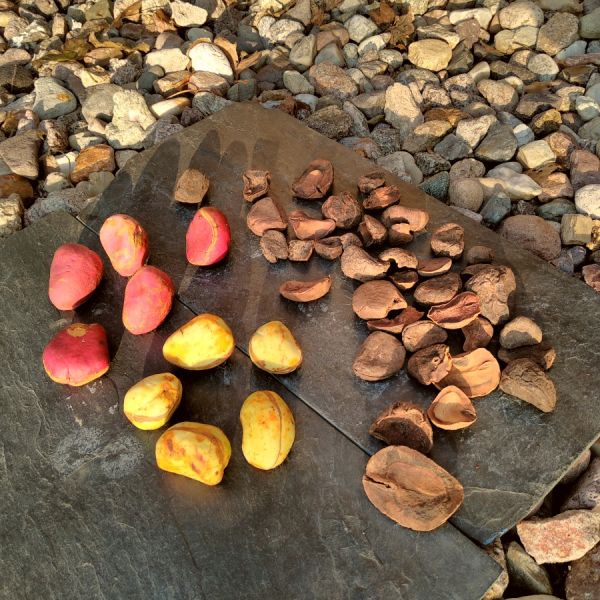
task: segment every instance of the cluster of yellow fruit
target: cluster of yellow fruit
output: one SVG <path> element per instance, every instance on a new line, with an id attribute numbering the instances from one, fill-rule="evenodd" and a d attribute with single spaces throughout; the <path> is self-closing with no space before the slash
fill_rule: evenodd
<path id="1" fill-rule="evenodd" d="M 231 444 L 222 430 L 212 425 L 192 422 L 181 422 L 167 429 L 156 442 L 156 460 L 159 468 L 197 480 L 208 485 L 219 484 L 231 457 Z M 282 398 L 274 391 L 256 391 L 248 396 L 241 407 L 240 416 L 243 431 L 242 448 L 245 459 L 254 467 L 265 470 L 273 469 L 283 462 L 291 449 L 295 436 L 295 425 L 292 412 Z M 164 343 L 163 354 L 167 361 L 182 368 L 193 370 L 204 370 L 219 366 L 231 356 L 235 348 L 235 341 L 230 328 L 220 317 L 210 314 L 200 314 L 174 332 Z M 131 423 L 143 430 L 157 429 L 166 424 L 180 403 L 183 390 L 180 380 L 171 373 L 160 373 L 144 378 L 129 389 L 124 398 L 124 413 Z M 299 367 L 302 361 L 302 350 L 289 329 L 280 321 L 271 321 L 258 328 L 249 341 L 249 354 L 254 364 L 265 371 L 276 374 L 290 373 Z"/>

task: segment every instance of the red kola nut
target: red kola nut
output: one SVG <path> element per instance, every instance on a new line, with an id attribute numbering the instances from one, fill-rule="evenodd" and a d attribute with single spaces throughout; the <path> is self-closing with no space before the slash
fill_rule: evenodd
<path id="1" fill-rule="evenodd" d="M 137 220 L 126 214 L 115 214 L 105 220 L 100 230 L 100 241 L 114 269 L 122 276 L 129 277 L 133 275 L 146 263 L 149 252 L 149 242 L 147 233 Z"/>
<path id="2" fill-rule="evenodd" d="M 110 362 L 106 332 L 100 324 L 90 324 L 76 323 L 65 328 L 56 334 L 45 347 L 42 358 L 45 371 L 52 380 L 58 383 L 74 386 L 82 386 L 98 378 L 108 371 Z"/>
<path id="3" fill-rule="evenodd" d="M 137 335 L 143 334 L 153 331 L 164 321 L 171 309 L 173 297 L 175 290 L 172 280 L 166 273 L 152 266 L 144 266 L 128 281 L 125 291 L 122 317 L 125 328 L 131 333 Z"/>
<path id="4" fill-rule="evenodd" d="M 51 303 L 60 310 L 73 310 L 86 301 L 93 293 L 101 281 L 103 274 L 103 262 L 96 252 L 80 244 L 64 244 L 57 249 L 53 257 L 50 269 L 49 288 L 48 292 Z"/>
<path id="5" fill-rule="evenodd" d="M 227 219 L 223 213 L 214 207 L 203 207 L 198 210 L 190 224 L 186 234 L 186 257 L 191 264 L 199 266 L 210 266 L 222 260 L 228 254 L 231 238 L 230 228 Z"/>

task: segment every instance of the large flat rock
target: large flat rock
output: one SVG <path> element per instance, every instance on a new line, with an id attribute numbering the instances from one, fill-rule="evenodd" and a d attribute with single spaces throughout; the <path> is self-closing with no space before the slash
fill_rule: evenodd
<path id="1" fill-rule="evenodd" d="M 4 364 L 0 397 L 3 425 L 0 431 L 0 526 L 1 596 L 10 598 L 171 599 L 251 600 L 277 597 L 294 599 L 403 598 L 414 600 L 479 599 L 500 570 L 477 546 L 449 524 L 430 534 L 417 534 L 396 525 L 372 507 L 362 492 L 361 475 L 368 455 L 274 379 L 253 368 L 248 358 L 238 350 L 224 366 L 207 372 L 177 372 L 184 384 L 184 398 L 172 421 L 192 420 L 219 425 L 232 441 L 233 454 L 222 485 L 213 488 L 157 469 L 154 463 L 154 445 L 161 432 L 137 431 L 121 413 L 124 392 L 141 377 L 171 369 L 162 357 L 162 343 L 171 332 L 194 315 L 178 301 L 165 324 L 154 333 L 135 337 L 124 331 L 119 317 L 125 281 L 108 268 L 100 289 L 77 313 L 56 311 L 47 300 L 47 276 L 52 255 L 59 244 L 78 241 L 98 251 L 97 235 L 66 214 L 55 214 L 0 243 L 0 355 Z M 288 461 L 272 472 L 259 472 L 243 461 L 238 411 L 245 397 L 256 389 L 273 389 L 283 396 L 295 414 L 298 437 Z M 44 373 L 41 362 L 42 349 L 53 334 L 69 322 L 101 322 L 108 331 L 112 361 L 108 375 L 79 389 L 56 385 Z"/>

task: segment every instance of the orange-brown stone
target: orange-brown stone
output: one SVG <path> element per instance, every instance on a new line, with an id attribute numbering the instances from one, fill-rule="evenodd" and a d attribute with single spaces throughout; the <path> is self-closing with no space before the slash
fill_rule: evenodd
<path id="1" fill-rule="evenodd" d="M 88 179 L 90 174 L 95 172 L 106 171 L 112 172 L 115 168 L 114 152 L 112 148 L 105 144 L 99 144 L 84 149 L 77 157 L 74 168 L 71 174 L 71 182 L 78 183 Z"/>

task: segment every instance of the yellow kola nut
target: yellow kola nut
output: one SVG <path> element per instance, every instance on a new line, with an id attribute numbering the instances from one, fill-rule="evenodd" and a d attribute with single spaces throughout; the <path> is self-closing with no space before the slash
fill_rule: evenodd
<path id="1" fill-rule="evenodd" d="M 163 348 L 163 355 L 167 361 L 185 369 L 198 370 L 210 369 L 219 365 L 228 359 L 234 351 L 235 345 L 233 334 L 227 324 L 219 317 L 212 314 L 206 313 L 197 316 L 175 331 L 165 342 Z"/>
<path id="2" fill-rule="evenodd" d="M 170 373 L 161 373 L 146 377 L 130 388 L 124 398 L 124 413 L 131 423 L 140 429 L 151 430 L 159 428 L 166 424 L 178 406 L 182 396 L 182 384 L 176 376 Z"/>
<path id="3" fill-rule="evenodd" d="M 166 430 L 157 441 L 155 451 L 157 464 L 160 469 L 191 478 L 208 485 L 216 485 L 220 483 L 231 456 L 231 444 L 221 429 L 211 425 L 192 422 L 183 422 L 175 425 Z"/>
<path id="4" fill-rule="evenodd" d="M 247 461 L 254 467 L 265 470 L 273 469 L 281 464 L 287 456 L 293 444 L 295 437 L 295 424 L 293 414 L 285 402 L 277 393 L 270 391 L 257 391 L 247 397 L 242 406 L 240 416 L 243 431 L 242 450 Z"/>
<path id="5" fill-rule="evenodd" d="M 302 351 L 298 343 L 288 328 L 281 321 L 271 321 L 258 328 L 252 336 L 249 343 L 249 355 L 254 364 L 265 371 L 276 374 L 284 374 L 289 373 L 297 369 L 303 361 Z"/>

